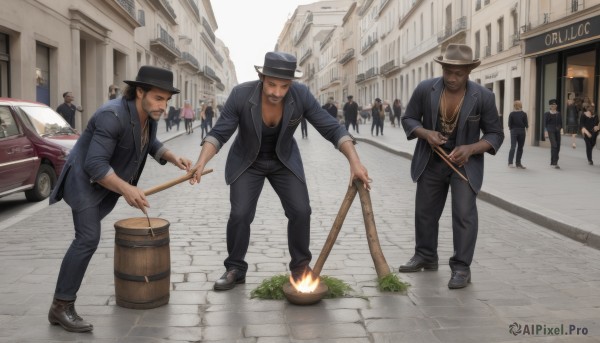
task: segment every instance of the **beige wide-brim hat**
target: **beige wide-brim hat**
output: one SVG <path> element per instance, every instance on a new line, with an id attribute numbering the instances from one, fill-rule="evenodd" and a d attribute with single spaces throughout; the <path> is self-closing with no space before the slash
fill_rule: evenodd
<path id="1" fill-rule="evenodd" d="M 460 66 L 467 66 L 473 69 L 480 65 L 481 61 L 478 59 L 473 59 L 473 54 L 472 50 L 468 45 L 462 44 L 450 44 L 447 48 L 444 55 L 434 58 L 434 62 L 435 61 L 443 65 Z"/>

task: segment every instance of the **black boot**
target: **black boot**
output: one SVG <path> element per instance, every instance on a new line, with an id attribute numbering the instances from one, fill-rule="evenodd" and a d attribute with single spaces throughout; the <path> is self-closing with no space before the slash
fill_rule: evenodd
<path id="1" fill-rule="evenodd" d="M 68 301 L 60 300 L 55 298 L 49 310 L 48 319 L 52 325 L 61 325 L 65 330 L 73 332 L 87 332 L 93 330 L 93 325 L 83 320 L 77 313 L 74 306 L 75 301 Z"/>

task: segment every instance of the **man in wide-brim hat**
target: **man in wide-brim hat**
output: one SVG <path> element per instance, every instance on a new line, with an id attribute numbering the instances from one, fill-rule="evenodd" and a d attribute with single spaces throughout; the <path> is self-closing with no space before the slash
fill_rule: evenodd
<path id="1" fill-rule="evenodd" d="M 452 188 L 452 220 L 454 253 L 450 259 L 451 276 L 447 286 L 451 289 L 464 288 L 471 282 L 470 266 L 473 258 L 478 229 L 476 197 L 481 187 L 483 178 L 483 153 L 496 154 L 505 138 L 496 107 L 494 94 L 482 86 L 469 80 L 470 71 L 480 65 L 480 61 L 474 58 L 470 47 L 463 44 L 450 44 L 443 55 L 433 59 L 442 66 L 443 76 L 423 81 L 416 88 L 401 119 L 408 139 L 418 139 L 411 165 L 411 174 L 413 181 L 417 182 L 415 205 L 415 254 L 408 262 L 400 267 L 399 272 L 413 272 L 438 269 L 437 247 L 439 222 L 447 197 L 448 189 Z"/>
<path id="2" fill-rule="evenodd" d="M 260 80 L 243 83 L 234 87 L 215 125 L 202 142 L 202 149 L 195 167 L 199 167 L 191 183 L 199 182 L 201 173 L 209 161 L 233 135 L 238 130 L 230 149 L 225 170 L 225 180 L 230 186 L 231 211 L 226 231 L 228 257 L 224 261 L 226 271 L 214 284 L 214 290 L 228 290 L 245 281 L 248 264 L 245 259 L 250 237 L 250 226 L 254 218 L 257 203 L 266 178 L 279 196 L 288 220 L 287 231 L 291 260 L 289 267 L 293 278 L 299 279 L 304 272 L 309 272 L 312 255 L 309 249 L 311 210 L 301 156 L 293 134 L 304 117 L 322 136 L 328 140 L 346 156 L 350 164 L 350 180 L 360 179 L 368 189 L 369 180 L 367 171 L 360 161 L 354 147 L 354 140 L 343 126 L 323 109 L 305 85 L 294 81 L 302 76 L 302 72 L 298 70 L 296 57 L 285 52 L 267 52 L 262 66 L 255 66 Z"/>
<path id="3" fill-rule="evenodd" d="M 168 100 L 180 91 L 173 86 L 173 75 L 171 71 L 151 66 L 141 67 L 135 80 L 123 81 L 129 85 L 122 98 L 113 99 L 101 106 L 91 118 L 85 130 L 70 153 L 55 187 L 50 197 L 50 204 L 56 203 L 62 199 L 71 207 L 75 232 L 75 236 L 62 262 L 48 319 L 51 324 L 61 326 L 66 330 L 76 332 L 92 331 L 93 326 L 78 315 L 74 305 L 76 297 L 89 262 L 98 246 L 101 230 L 101 220 L 112 210 L 121 195 L 130 206 L 141 209 L 145 214 L 149 204 L 142 189 L 136 186 L 145 164 L 148 154 L 161 164 L 172 163 L 181 169 L 189 170 L 191 163 L 190 159 L 179 157 L 168 150 L 156 139 L 157 123 L 166 109 Z"/>

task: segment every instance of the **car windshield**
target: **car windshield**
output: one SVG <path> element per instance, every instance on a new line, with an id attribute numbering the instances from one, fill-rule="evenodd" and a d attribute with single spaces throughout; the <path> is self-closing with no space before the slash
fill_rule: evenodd
<path id="1" fill-rule="evenodd" d="M 49 107 L 35 106 L 19 106 L 26 114 L 33 126 L 40 136 L 44 137 L 58 135 L 66 135 L 77 134 L 64 119 L 64 118 Z"/>

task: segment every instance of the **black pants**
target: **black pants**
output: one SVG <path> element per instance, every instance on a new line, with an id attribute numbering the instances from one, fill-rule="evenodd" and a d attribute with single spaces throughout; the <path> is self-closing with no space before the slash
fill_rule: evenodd
<path id="1" fill-rule="evenodd" d="M 586 145 L 586 155 L 589 162 L 593 162 L 592 157 L 593 148 L 595 147 L 598 134 L 596 133 L 592 133 L 592 137 L 590 138 L 589 138 L 585 135 L 583 135 L 584 141 Z"/>
<path id="2" fill-rule="evenodd" d="M 548 136 L 550 141 L 551 147 L 551 165 L 557 165 L 559 159 L 559 155 L 561 144 L 561 137 L 560 130 L 555 130 L 557 131 L 548 131 Z"/>
<path id="3" fill-rule="evenodd" d="M 301 128 L 302 138 L 307 137 L 307 122 L 305 118 L 303 117 L 301 120 Z"/>
<path id="4" fill-rule="evenodd" d="M 452 270 L 468 270 L 473 258 L 478 230 L 478 215 L 476 203 L 476 194 L 467 182 L 463 180 L 434 153 L 417 184 L 415 211 L 415 237 L 416 242 L 415 255 L 419 256 L 430 263 L 438 260 L 437 248 L 438 244 L 439 221 L 445 205 L 449 188 L 451 189 L 452 211 L 452 224 L 454 253 L 450 259 L 449 264 Z M 460 168 L 461 171 L 464 175 L 464 168 Z"/>
<path id="5" fill-rule="evenodd" d="M 97 206 L 88 208 L 77 212 L 72 210 L 75 233 L 75 238 L 72 242 L 63 259 L 57 281 L 54 297 L 61 300 L 71 301 L 76 299 L 76 295 L 80 287 L 90 260 L 96 250 L 100 240 L 101 230 L 101 221 L 107 214 L 111 212 L 115 205 L 118 197 L 108 196 Z"/>
<path id="6" fill-rule="evenodd" d="M 526 136 L 526 132 L 525 129 L 518 128 L 520 129 L 514 129 L 510 131 L 511 135 L 511 146 L 509 152 L 509 156 L 508 163 L 513 165 L 513 160 L 515 152 L 516 147 L 516 164 L 521 166 L 521 160 L 523 152 L 523 148 Z"/>
<path id="7" fill-rule="evenodd" d="M 259 158 L 235 181 L 230 186 L 230 193 L 231 211 L 227 226 L 227 244 L 228 256 L 224 263 L 227 269 L 234 267 L 246 272 L 248 265 L 244 259 L 248 249 L 250 238 L 250 224 L 254 221 L 258 199 L 263 188 L 265 179 L 267 179 L 279 197 L 283 207 L 285 215 L 288 219 L 287 229 L 288 247 L 291 258 L 289 265 L 290 271 L 300 270 L 305 268 L 310 263 L 312 256 L 309 249 L 310 237 L 310 219 L 311 211 L 307 186 L 275 157 L 273 158 Z M 268 229 L 278 229 L 270 227 Z"/>

